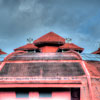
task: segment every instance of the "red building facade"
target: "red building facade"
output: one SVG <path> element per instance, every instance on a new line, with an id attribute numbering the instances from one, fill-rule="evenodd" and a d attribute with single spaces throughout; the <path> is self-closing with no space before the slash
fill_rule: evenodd
<path id="1" fill-rule="evenodd" d="M 79 53 L 77 52 L 82 52 L 83 50 L 84 49 L 72 43 L 65 43 L 65 39 L 62 37 L 52 32 L 50 32 L 36 40 L 32 43 L 27 44 L 21 47 L 14 49 L 14 52 L 8 55 L 1 64 L 0 67 L 0 100 L 100 100 L 100 61 L 91 61 L 83 60 Z"/>

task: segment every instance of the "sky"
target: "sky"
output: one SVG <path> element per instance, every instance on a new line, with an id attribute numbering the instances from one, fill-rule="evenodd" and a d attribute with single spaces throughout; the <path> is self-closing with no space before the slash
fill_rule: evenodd
<path id="1" fill-rule="evenodd" d="M 73 43 L 74 43 L 79 46 L 85 48 L 84 53 L 90 53 L 98 49 L 100 40 L 100 0 L 0 0 L 0 48 L 4 51 L 8 53 L 14 52 L 13 51 L 13 49 L 25 45 L 27 42 L 27 38 L 31 37 L 34 40 L 47 33 L 52 31 L 61 36 L 65 38 L 71 38 Z"/>

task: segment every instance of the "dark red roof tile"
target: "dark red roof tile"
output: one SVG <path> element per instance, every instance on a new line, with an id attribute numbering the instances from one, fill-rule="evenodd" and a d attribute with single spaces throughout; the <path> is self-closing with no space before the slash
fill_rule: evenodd
<path id="1" fill-rule="evenodd" d="M 18 48 L 14 49 L 14 51 L 21 50 L 31 50 L 38 49 L 38 47 L 37 47 L 33 44 L 29 43 L 25 45 Z"/>
<path id="2" fill-rule="evenodd" d="M 66 43 L 58 48 L 63 49 L 70 49 L 75 50 L 79 50 L 83 51 L 85 49 L 83 48 L 82 48 L 72 43 Z"/>
<path id="3" fill-rule="evenodd" d="M 0 55 L 4 54 L 8 54 L 5 52 L 4 52 L 0 49 Z"/>
<path id="4" fill-rule="evenodd" d="M 37 45 L 46 43 L 53 44 L 64 44 L 65 43 L 65 39 L 62 37 L 53 32 L 50 32 L 46 34 L 34 41 L 34 44 Z"/>
<path id="5" fill-rule="evenodd" d="M 94 54 L 100 54 L 100 47 L 97 51 L 91 53 Z"/>

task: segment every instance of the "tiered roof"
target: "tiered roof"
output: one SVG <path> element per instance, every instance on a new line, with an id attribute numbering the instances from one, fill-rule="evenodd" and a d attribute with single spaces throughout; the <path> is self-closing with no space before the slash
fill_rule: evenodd
<path id="1" fill-rule="evenodd" d="M 94 52 L 91 53 L 93 54 L 100 54 L 100 48 L 98 48 L 98 50 Z"/>
<path id="2" fill-rule="evenodd" d="M 76 50 L 79 51 L 77 50 L 82 51 L 85 49 L 83 48 L 82 48 L 72 43 L 65 43 L 65 44 L 59 47 L 59 49 L 67 49 L 72 50 Z"/>
<path id="3" fill-rule="evenodd" d="M 8 54 L 0 49 L 0 55 L 4 54 Z"/>
<path id="4" fill-rule="evenodd" d="M 25 45 L 18 48 L 14 49 L 14 51 L 21 50 L 33 50 L 38 49 L 38 47 L 31 43 L 29 43 Z"/>
<path id="5" fill-rule="evenodd" d="M 47 44 L 59 44 L 57 45 L 64 44 L 65 43 L 65 39 L 62 37 L 53 32 L 50 32 L 46 34 L 34 41 L 35 46 L 36 45 Z"/>
<path id="6" fill-rule="evenodd" d="M 100 100 L 100 61 L 96 61 L 92 60 L 88 61 L 83 60 L 79 53 L 75 52 L 78 50 L 83 51 L 84 49 L 72 43 L 65 43 L 65 39 L 56 34 L 52 32 L 50 32 L 45 35 L 34 41 L 34 44 L 30 44 L 30 43 L 16 49 L 15 50 L 13 53 L 9 54 L 1 64 L 0 71 L 0 87 L 8 87 L 6 86 L 12 87 L 13 84 L 14 89 L 16 86 L 20 87 L 24 87 L 25 86 L 30 87 L 30 85 L 35 86 L 36 83 L 38 87 L 40 83 L 41 84 L 44 84 L 44 87 L 46 84 L 50 84 L 49 85 L 53 83 L 57 85 L 58 84 L 62 84 L 63 82 L 63 85 L 70 84 L 69 86 L 70 88 L 70 85 L 73 85 L 73 87 L 78 86 L 82 88 L 82 95 L 86 95 L 87 94 L 84 98 L 90 98 L 88 99 L 90 100 Z M 39 52 L 41 53 L 33 52 L 26 52 L 26 50 L 33 50 L 42 47 L 37 47 L 35 46 L 42 45 L 45 44 L 48 46 L 52 45 L 50 44 L 58 45 L 57 47 L 60 49 L 68 49 L 71 51 L 61 52 L 47 53 Z M 98 53 L 97 51 L 93 53 L 95 54 L 99 54 Z M 88 93 L 91 96 L 89 97 L 88 97 Z M 100 47 L 98 50 L 99 51 L 100 51 Z M 88 57 L 90 56 L 85 55 Z M 87 99 L 85 99 L 85 100 L 89 100 Z"/>

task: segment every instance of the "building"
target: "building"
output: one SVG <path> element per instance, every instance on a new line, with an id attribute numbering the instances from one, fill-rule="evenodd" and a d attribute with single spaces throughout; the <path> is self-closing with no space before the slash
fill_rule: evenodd
<path id="1" fill-rule="evenodd" d="M 8 54 L 0 49 L 0 65 L 4 57 L 1 56 L 6 54 Z"/>
<path id="2" fill-rule="evenodd" d="M 0 49 L 0 55 L 7 54 L 7 53 L 3 51 Z"/>
<path id="3" fill-rule="evenodd" d="M 97 48 L 99 49 L 91 53 L 94 54 L 100 54 L 100 48 Z"/>
<path id="4" fill-rule="evenodd" d="M 83 60 L 83 55 L 82 55 L 78 53 L 83 51 L 83 48 L 71 43 L 68 43 L 68 48 L 64 38 L 52 32 L 50 32 L 45 35 L 34 41 L 33 43 L 29 43 L 21 47 L 14 49 L 14 52 L 13 52 L 7 56 L 1 64 L 0 67 L 0 100 L 100 100 L 100 61 L 93 60 Z"/>

